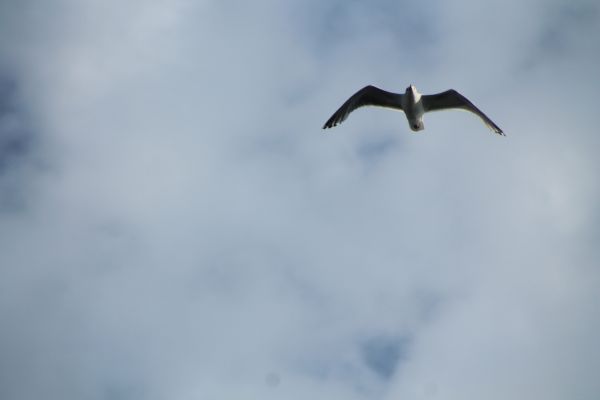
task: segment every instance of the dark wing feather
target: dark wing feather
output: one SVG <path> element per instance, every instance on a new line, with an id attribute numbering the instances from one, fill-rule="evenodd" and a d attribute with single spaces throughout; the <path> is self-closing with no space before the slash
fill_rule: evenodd
<path id="1" fill-rule="evenodd" d="M 465 97 L 455 90 L 451 89 L 444 92 L 432 95 L 423 95 L 422 98 L 423 106 L 425 111 L 433 111 L 456 108 L 472 112 L 480 117 L 487 126 L 497 134 L 504 135 L 503 131 L 488 117 Z"/>
<path id="2" fill-rule="evenodd" d="M 352 96 L 334 113 L 324 125 L 322 129 L 331 128 L 339 124 L 345 120 L 351 112 L 358 108 L 365 106 L 375 106 L 392 108 L 402 110 L 401 103 L 402 95 L 385 91 L 376 87 L 370 85 L 361 89 Z"/>

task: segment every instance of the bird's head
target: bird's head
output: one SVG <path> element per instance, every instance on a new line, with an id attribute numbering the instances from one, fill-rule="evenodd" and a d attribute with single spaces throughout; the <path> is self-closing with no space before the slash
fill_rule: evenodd
<path id="1" fill-rule="evenodd" d="M 409 92 L 414 92 L 416 88 L 415 87 L 412 83 L 411 85 L 409 85 L 406 89 L 407 94 Z"/>
<path id="2" fill-rule="evenodd" d="M 420 120 L 411 120 L 407 121 L 409 122 L 410 129 L 415 132 L 416 132 L 420 131 L 424 129 L 424 125 L 423 121 L 419 119 Z"/>

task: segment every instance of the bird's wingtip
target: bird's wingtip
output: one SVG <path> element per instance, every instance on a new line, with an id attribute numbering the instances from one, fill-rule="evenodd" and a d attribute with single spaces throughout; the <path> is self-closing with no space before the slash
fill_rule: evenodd
<path id="1" fill-rule="evenodd" d="M 337 122 L 328 121 L 323 125 L 322 129 L 326 130 L 335 127 L 340 123 Z"/>

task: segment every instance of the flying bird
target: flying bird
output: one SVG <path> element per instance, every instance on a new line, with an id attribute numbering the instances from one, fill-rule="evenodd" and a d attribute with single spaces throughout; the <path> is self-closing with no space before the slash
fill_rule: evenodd
<path id="1" fill-rule="evenodd" d="M 389 92 L 370 85 L 361 89 L 348 99 L 329 119 L 324 125 L 323 129 L 331 128 L 343 122 L 353 110 L 365 106 L 375 106 L 404 111 L 411 130 L 417 132 L 424 129 L 423 116 L 426 112 L 450 109 L 459 109 L 471 112 L 479 116 L 482 120 L 491 130 L 500 135 L 504 135 L 503 131 L 487 116 L 465 97 L 455 90 L 451 89 L 440 93 L 429 95 L 423 95 L 418 92 L 414 85 L 410 85 L 403 94 Z"/>

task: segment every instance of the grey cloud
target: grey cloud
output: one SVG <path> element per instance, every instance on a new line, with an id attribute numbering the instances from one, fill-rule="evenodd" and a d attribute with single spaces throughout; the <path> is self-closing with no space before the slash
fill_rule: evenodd
<path id="1" fill-rule="evenodd" d="M 23 177 L 22 173 L 35 163 L 32 157 L 34 137 L 32 128 L 28 126 L 26 113 L 19 106 L 17 83 L 0 72 L 0 212 L 18 212 L 26 206 L 26 202 L 23 196 L 22 190 L 23 184 L 18 180 Z"/>
<path id="2" fill-rule="evenodd" d="M 0 58 L 14 77 L 20 100 L 16 111 L 35 134 L 35 143 L 19 158 L 41 160 L 35 168 L 6 168 L 2 180 L 16 185 L 28 207 L 0 215 L 0 397 L 8 399 L 39 398 L 282 398 L 297 399 L 426 398 L 592 398 L 598 393 L 595 304 L 597 212 L 595 105 L 597 55 L 567 39 L 570 59 L 518 68 L 562 8 L 542 2 L 473 4 L 461 1 L 422 6 L 393 3 L 294 3 L 126 2 L 114 7 L 102 2 L 3 2 L 0 17 Z M 362 110 L 326 136 L 319 127 L 346 96 L 368 82 L 396 90 L 414 82 L 423 93 L 455 87 L 477 102 L 509 135 L 505 141 L 493 136 L 476 118 L 458 112 L 428 115 L 424 135 L 409 134 L 403 116 L 384 110 Z M 571 75 L 569 94 L 583 100 L 577 104 L 557 95 L 556 77 Z"/>

